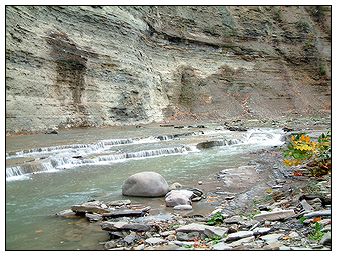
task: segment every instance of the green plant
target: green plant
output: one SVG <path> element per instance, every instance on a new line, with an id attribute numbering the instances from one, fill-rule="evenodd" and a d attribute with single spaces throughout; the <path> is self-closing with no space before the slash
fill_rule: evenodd
<path id="1" fill-rule="evenodd" d="M 308 238 L 311 240 L 313 240 L 320 241 L 324 234 L 321 230 L 322 230 L 322 225 L 320 223 L 316 222 L 314 226 L 314 230 L 309 234 Z"/>
<path id="2" fill-rule="evenodd" d="M 331 172 L 331 133 L 327 132 L 326 134 L 324 133 L 319 136 L 317 142 L 312 141 L 311 138 L 303 133 L 293 135 L 284 153 L 284 164 L 288 166 L 296 166 L 301 165 L 305 167 L 310 171 L 312 176 L 321 176 L 327 174 Z M 299 171 L 295 171 L 294 174 L 296 176 L 302 176 L 303 174 Z"/>
<path id="3" fill-rule="evenodd" d="M 214 214 L 207 222 L 208 225 L 213 225 L 222 224 L 224 219 L 223 215 L 220 213 L 222 212 L 218 212 Z"/>
<path id="4" fill-rule="evenodd" d="M 299 222 L 302 224 L 304 224 L 304 222 L 307 218 L 303 216 L 299 219 Z"/>
<path id="5" fill-rule="evenodd" d="M 326 70 L 325 66 L 321 63 L 319 65 L 319 72 L 320 76 L 325 76 L 326 74 Z"/>
<path id="6" fill-rule="evenodd" d="M 193 245 L 182 245 L 182 247 L 188 249 L 192 249 L 193 247 Z"/>
<path id="7" fill-rule="evenodd" d="M 218 243 L 221 242 L 222 237 L 216 235 L 210 238 L 206 238 L 206 240 L 205 238 L 206 242 L 210 242 L 211 241 L 213 245 Z"/>
<path id="8" fill-rule="evenodd" d="M 274 19 L 279 22 L 282 21 L 281 12 L 281 11 L 278 7 L 276 10 L 275 8 L 274 15 Z"/>
<path id="9" fill-rule="evenodd" d="M 309 23 L 303 20 L 300 20 L 295 23 L 296 27 L 300 32 L 307 33 L 310 31 L 310 27 Z"/>

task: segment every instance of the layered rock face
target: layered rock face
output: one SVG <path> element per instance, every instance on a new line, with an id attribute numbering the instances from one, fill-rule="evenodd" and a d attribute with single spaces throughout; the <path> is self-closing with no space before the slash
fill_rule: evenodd
<path id="1" fill-rule="evenodd" d="M 72 127 L 135 124 L 166 120 L 222 120 L 250 118 L 275 119 L 287 116 L 331 114 L 331 7 L 278 7 L 212 6 L 208 7 L 178 6 L 139 7 L 117 6 L 69 6 L 65 7 L 21 6 L 6 6 L 6 132 L 41 131 L 51 127 Z"/>

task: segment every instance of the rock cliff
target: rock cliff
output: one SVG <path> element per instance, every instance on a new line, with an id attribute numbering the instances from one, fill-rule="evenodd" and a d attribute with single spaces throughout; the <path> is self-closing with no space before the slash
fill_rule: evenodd
<path id="1" fill-rule="evenodd" d="M 152 6 L 6 6 L 6 131 L 11 133 L 41 131 L 51 127 L 72 127 L 134 124 L 174 120 L 222 120 L 251 118 L 266 119 L 305 115 L 325 115 L 331 112 L 331 8 L 324 6 L 296 7 L 270 6 Z"/>

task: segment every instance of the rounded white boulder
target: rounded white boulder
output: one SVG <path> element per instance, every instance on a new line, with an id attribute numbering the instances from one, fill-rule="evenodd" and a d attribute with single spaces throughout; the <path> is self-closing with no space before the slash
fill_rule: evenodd
<path id="1" fill-rule="evenodd" d="M 168 192 L 169 188 L 168 184 L 164 178 L 160 174 L 153 172 L 140 172 L 142 173 L 137 173 L 129 177 L 124 183 L 122 187 L 122 194 L 128 196 L 151 197 L 159 197 L 163 196 Z"/>

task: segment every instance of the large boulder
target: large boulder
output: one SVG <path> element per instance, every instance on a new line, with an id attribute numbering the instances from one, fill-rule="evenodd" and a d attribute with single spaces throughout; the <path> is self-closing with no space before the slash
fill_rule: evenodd
<path id="1" fill-rule="evenodd" d="M 154 172 L 140 172 L 142 173 L 137 173 L 129 177 L 124 183 L 122 187 L 122 194 L 128 196 L 153 197 L 157 197 L 164 196 L 169 190 L 168 184 L 164 178 L 159 174 Z"/>
<path id="2" fill-rule="evenodd" d="M 194 194 L 192 191 L 186 190 L 171 190 L 170 192 L 166 194 L 165 202 L 167 207 L 173 207 L 179 205 L 191 205 L 191 198 L 192 198 Z"/>

